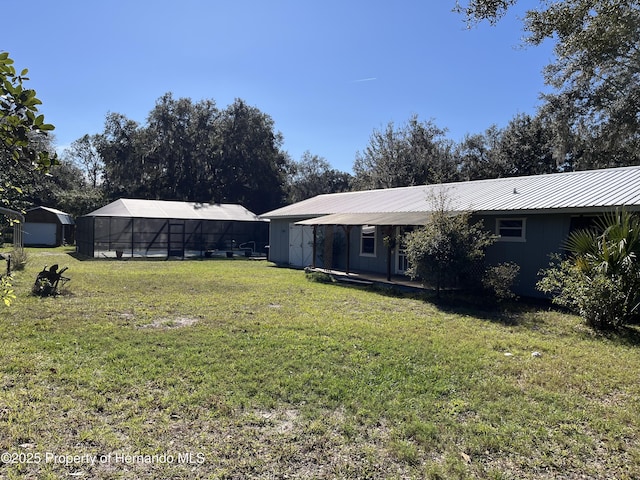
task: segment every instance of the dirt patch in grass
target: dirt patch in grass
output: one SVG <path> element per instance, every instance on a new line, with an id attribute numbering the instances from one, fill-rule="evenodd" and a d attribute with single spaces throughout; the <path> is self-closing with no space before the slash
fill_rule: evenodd
<path id="1" fill-rule="evenodd" d="M 138 328 L 167 329 L 174 329 L 188 327 L 192 326 L 198 323 L 199 319 L 191 317 L 176 317 L 174 318 L 161 318 L 157 319 L 150 323 L 142 325 Z"/>
<path id="2" fill-rule="evenodd" d="M 341 409 L 324 411 L 317 415 L 308 416 L 296 408 L 275 408 L 268 410 L 258 409 L 237 413 L 235 426 L 226 424 L 224 446 L 220 445 L 210 451 L 218 461 L 222 470 L 228 469 L 245 478 L 271 478 L 272 472 L 278 472 L 285 478 L 390 478 L 404 467 L 383 447 L 389 441 L 389 433 L 385 428 L 355 425 L 348 420 Z"/>

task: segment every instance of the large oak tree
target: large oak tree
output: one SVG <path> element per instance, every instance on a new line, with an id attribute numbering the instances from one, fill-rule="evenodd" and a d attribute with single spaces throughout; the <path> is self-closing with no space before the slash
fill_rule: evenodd
<path id="1" fill-rule="evenodd" d="M 273 120 L 268 115 L 238 99 L 223 110 L 218 109 L 213 100 L 193 101 L 187 98 L 176 99 L 169 92 L 158 99 L 144 126 L 120 114 L 110 113 L 107 117 L 104 133 L 96 137 L 96 149 L 104 163 L 103 188 L 109 198 L 128 197 L 186 201 L 238 203 L 255 212 L 260 213 L 281 206 L 285 199 L 287 155 L 281 149 L 283 138 L 275 129 Z"/>
<path id="2" fill-rule="evenodd" d="M 540 113 L 555 123 L 559 163 L 574 169 L 616 166 L 640 162 L 640 4 L 635 0 L 545 0 L 528 9 L 524 17 L 524 27 L 528 34 L 526 42 L 532 45 L 538 45 L 548 40 L 554 41 L 555 60 L 543 71 L 546 83 L 555 89 L 552 93 L 545 95 L 545 105 Z M 457 10 L 464 13 L 468 22 L 473 23 L 485 20 L 495 24 L 518 0 L 470 0 L 457 3 Z M 588 146 L 582 149 L 575 146 L 586 142 Z"/>
<path id="3" fill-rule="evenodd" d="M 440 128 L 430 121 L 421 121 L 414 115 L 404 124 L 397 128 L 392 121 L 382 130 L 374 130 L 367 147 L 362 153 L 358 152 L 353 166 L 354 176 L 354 187 L 360 190 L 382 188 L 390 188 L 423 184 L 438 183 L 454 180 L 456 173 L 451 154 L 451 145 L 445 136 L 446 130 Z"/>
<path id="4" fill-rule="evenodd" d="M 288 201 L 293 203 L 322 194 L 335 193 L 349 191 L 352 179 L 350 174 L 333 169 L 327 160 L 306 150 L 303 154 L 300 160 L 290 162 L 289 168 Z"/>

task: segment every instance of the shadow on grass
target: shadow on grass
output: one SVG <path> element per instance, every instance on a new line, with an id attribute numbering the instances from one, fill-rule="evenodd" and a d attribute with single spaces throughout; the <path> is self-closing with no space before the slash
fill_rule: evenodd
<path id="1" fill-rule="evenodd" d="M 457 292 L 442 292 L 439 297 L 433 292 L 428 301 L 444 312 L 452 314 L 472 316 L 479 319 L 509 326 L 514 326 L 530 322 L 525 314 L 535 310 L 545 309 L 549 307 L 550 303 L 531 299 L 524 299 L 500 302 L 488 295 L 479 293 Z"/>
<path id="2" fill-rule="evenodd" d="M 423 295 L 423 299 L 436 307 L 443 312 L 460 315 L 466 315 L 507 326 L 532 326 L 533 318 L 532 313 L 543 311 L 561 314 L 574 314 L 568 310 L 553 304 L 550 299 L 532 298 L 522 298 L 515 301 L 499 302 L 480 294 L 468 294 L 448 292 L 438 297 L 433 293 Z M 609 330 L 595 330 L 584 324 L 584 329 L 581 330 L 584 338 L 607 340 L 615 344 L 636 347 L 640 347 L 640 325 L 629 325 Z"/>
<path id="3" fill-rule="evenodd" d="M 462 315 L 469 315 L 485 320 L 497 322 L 508 325 L 518 324 L 518 316 L 517 311 L 522 310 L 523 307 L 513 302 L 509 303 L 500 303 L 486 299 L 486 295 L 475 295 L 459 291 L 442 291 L 439 297 L 434 289 L 381 282 L 345 280 L 327 273 L 308 270 L 305 274 L 307 279 L 312 282 L 332 284 L 340 287 L 371 291 L 383 296 L 394 298 L 410 298 L 419 300 L 433 305 L 443 312 Z"/>
<path id="4" fill-rule="evenodd" d="M 609 330 L 595 330 L 591 329 L 589 330 L 591 338 L 606 340 L 616 344 L 631 347 L 640 347 L 640 326 L 636 325 L 628 325 Z"/>
<path id="5" fill-rule="evenodd" d="M 75 251 L 70 251 L 65 253 L 69 254 L 68 255 L 76 260 L 81 261 L 93 260 L 93 258 L 79 253 Z"/>
<path id="6" fill-rule="evenodd" d="M 433 289 L 407 287 L 399 285 L 374 282 L 358 283 L 339 281 L 331 275 L 319 272 L 307 272 L 306 276 L 309 281 L 321 283 L 327 283 L 346 288 L 371 291 L 383 296 L 394 298 L 408 298 L 420 300 L 430 304 L 445 313 L 472 317 L 506 326 L 532 326 L 533 318 L 532 313 L 543 311 L 556 312 L 560 314 L 569 314 L 570 312 L 554 304 L 548 299 L 524 297 L 517 300 L 500 302 L 482 292 L 442 291 L 439 297 Z M 601 338 L 619 344 L 636 347 L 640 345 L 640 326 L 627 326 L 611 331 L 596 331 L 585 326 L 583 333 L 588 338 Z"/>

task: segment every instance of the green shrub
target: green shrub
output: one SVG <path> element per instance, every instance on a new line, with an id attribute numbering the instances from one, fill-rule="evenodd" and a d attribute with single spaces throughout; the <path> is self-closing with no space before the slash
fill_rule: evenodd
<path id="1" fill-rule="evenodd" d="M 471 214 L 467 212 L 459 213 L 454 213 L 441 210 L 433 212 L 428 224 L 406 235 L 406 253 L 409 265 L 407 273 L 412 278 L 419 278 L 434 286 L 438 295 L 441 289 L 450 286 L 457 286 L 461 278 L 473 274 L 474 266 L 484 258 L 485 248 L 494 241 L 493 236 L 483 229 L 482 222 L 470 223 Z"/>
<path id="2" fill-rule="evenodd" d="M 327 273 L 315 271 L 305 271 L 305 275 L 307 279 L 312 282 L 325 283 L 333 283 L 334 281 L 333 277 Z"/>
<path id="3" fill-rule="evenodd" d="M 589 326 L 598 329 L 615 328 L 637 321 L 639 317 L 640 295 L 640 264 L 638 258 L 640 251 L 640 220 L 629 212 L 620 211 L 603 216 L 597 223 L 594 229 L 577 231 L 570 235 L 565 246 L 569 253 L 568 258 L 553 257 L 550 267 L 540 272 L 542 278 L 537 285 L 538 289 L 553 296 L 553 302 L 570 309 L 579 314 Z"/>
<path id="4" fill-rule="evenodd" d="M 520 270 L 520 266 L 513 262 L 505 262 L 488 268 L 485 272 L 482 281 L 484 288 L 492 294 L 499 302 L 503 301 L 516 299 L 517 295 L 512 290 Z"/>

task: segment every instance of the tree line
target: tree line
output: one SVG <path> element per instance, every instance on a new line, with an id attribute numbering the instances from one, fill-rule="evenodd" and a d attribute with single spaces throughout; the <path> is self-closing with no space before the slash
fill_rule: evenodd
<path id="1" fill-rule="evenodd" d="M 414 115 L 399 126 L 391 122 L 373 131 L 367 145 L 355 154 L 352 173 L 334 170 L 327 159 L 306 151 L 299 159 L 292 159 L 283 148 L 284 136 L 275 130 L 273 118 L 239 98 L 222 110 L 213 100 L 175 99 L 169 92 L 158 99 L 143 125 L 117 113 L 108 113 L 103 133 L 83 136 L 72 143 L 47 176 L 32 176 L 33 156 L 41 152 L 52 152 L 39 163 L 45 164 L 55 157 L 51 139 L 19 129 L 12 132 L 22 141 L 21 154 L 32 161 L 16 161 L 14 147 L 0 150 L 0 185 L 3 202 L 19 208 L 35 204 L 50 205 L 79 216 L 118 197 L 239 203 L 258 213 L 323 193 L 548 173 L 640 164 L 640 6 L 633 0 L 559 0 L 555 2 L 531 2 L 523 18 L 525 44 L 533 47 L 553 38 L 555 59 L 543 71 L 545 82 L 552 88 L 535 114 L 516 114 L 503 129 L 491 124 L 484 132 L 470 133 L 458 142 L 447 138 L 447 128 Z M 458 0 L 454 6 L 470 26 L 482 22 L 496 23 L 518 0 Z M 23 117 L 34 125 L 45 125 L 42 118 L 27 108 Z M 13 74 L 18 89 L 22 77 Z M 19 103 L 0 106 L 8 111 Z"/>
<path id="2" fill-rule="evenodd" d="M 48 176 L 31 176 L 28 170 L 10 161 L 1 175 L 10 175 L 22 185 L 20 192 L 5 192 L 16 197 L 13 203 L 19 207 L 35 204 L 52 206 L 77 215 L 84 214 L 110 201 L 123 197 L 203 202 L 238 203 L 257 213 L 325 193 L 541 174 L 639 164 L 640 150 L 629 149 L 624 155 L 612 156 L 590 137 L 573 135 L 570 141 L 558 145 L 555 124 L 541 113 L 535 116 L 519 113 L 503 129 L 493 125 L 481 133 L 467 134 L 459 143 L 447 138 L 447 130 L 430 120 L 420 120 L 416 114 L 399 126 L 392 122 L 373 131 L 365 148 L 356 153 L 351 173 L 334 169 L 327 159 L 307 151 L 296 161 L 283 150 L 283 135 L 276 131 L 271 116 L 239 99 L 224 109 L 217 108 L 213 99 L 196 102 L 186 98 L 176 99 L 169 92 L 158 99 L 144 126 L 118 113 L 108 113 L 103 133 L 80 137 L 66 149 Z M 53 151 L 51 142 L 41 147 Z"/>

